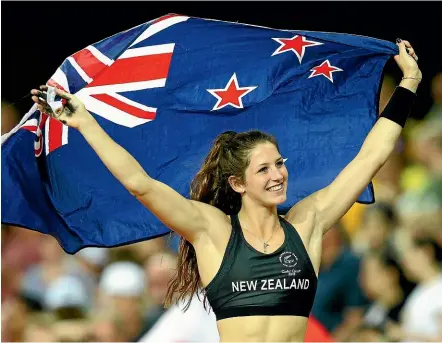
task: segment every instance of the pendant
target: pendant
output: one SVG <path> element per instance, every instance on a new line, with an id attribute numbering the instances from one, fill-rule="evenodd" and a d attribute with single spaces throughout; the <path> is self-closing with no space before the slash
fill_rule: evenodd
<path id="1" fill-rule="evenodd" d="M 265 242 L 263 243 L 264 245 L 264 252 L 267 252 L 267 248 L 269 245 L 269 244 Z"/>

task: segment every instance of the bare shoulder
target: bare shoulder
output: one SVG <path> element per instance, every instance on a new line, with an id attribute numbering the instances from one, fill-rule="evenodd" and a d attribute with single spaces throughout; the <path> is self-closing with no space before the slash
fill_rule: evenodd
<path id="1" fill-rule="evenodd" d="M 206 230 L 210 232 L 212 225 L 223 225 L 226 223 L 230 224 L 230 216 L 227 215 L 222 211 L 216 207 L 209 204 L 194 200 L 190 200 L 191 202 L 199 211 L 204 217 L 206 221 L 206 226 L 207 224 Z"/>
<path id="2" fill-rule="evenodd" d="M 226 215 L 223 211 L 209 204 L 193 200 L 191 200 L 192 204 L 197 208 L 204 218 L 204 229 L 201 234 L 199 238 L 195 240 L 195 244 L 199 244 L 197 242 L 202 240 L 206 242 L 208 238 L 211 241 L 216 242 L 230 235 L 231 227 L 230 216 Z"/>

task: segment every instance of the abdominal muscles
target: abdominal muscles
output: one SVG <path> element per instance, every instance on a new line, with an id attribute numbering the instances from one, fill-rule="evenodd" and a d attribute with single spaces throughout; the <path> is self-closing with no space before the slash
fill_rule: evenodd
<path id="1" fill-rule="evenodd" d="M 295 341 L 300 342 L 304 341 L 308 318 L 297 316 L 251 316 L 247 317 L 237 317 L 224 319 L 217 322 L 220 335 L 221 342 L 264 342 L 269 341 L 286 342 Z"/>

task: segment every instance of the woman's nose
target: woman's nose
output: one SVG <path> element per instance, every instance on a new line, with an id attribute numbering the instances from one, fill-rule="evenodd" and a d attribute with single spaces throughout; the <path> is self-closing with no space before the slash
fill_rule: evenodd
<path id="1" fill-rule="evenodd" d="M 271 175 L 272 180 L 281 180 L 283 179 L 283 175 L 280 169 L 276 168 L 272 168 Z"/>

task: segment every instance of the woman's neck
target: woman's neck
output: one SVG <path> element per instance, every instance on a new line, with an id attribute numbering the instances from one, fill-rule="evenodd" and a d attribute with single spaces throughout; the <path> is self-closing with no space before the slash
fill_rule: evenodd
<path id="1" fill-rule="evenodd" d="M 238 215 L 241 224 L 246 226 L 248 230 L 253 232 L 257 235 L 263 237 L 267 237 L 272 234 L 279 224 L 279 220 L 276 206 L 272 208 L 260 207 L 256 206 L 252 207 L 243 205 Z"/>

